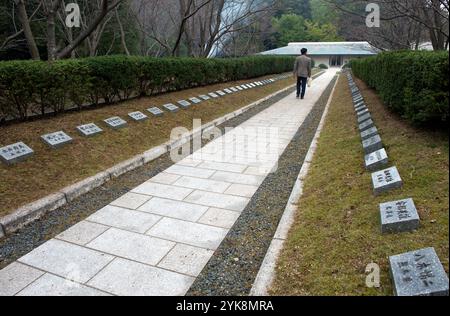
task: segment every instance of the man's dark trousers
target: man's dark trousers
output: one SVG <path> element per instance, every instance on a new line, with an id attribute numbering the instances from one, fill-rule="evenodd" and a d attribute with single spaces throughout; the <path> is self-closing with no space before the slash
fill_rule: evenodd
<path id="1" fill-rule="evenodd" d="M 297 97 L 300 97 L 301 95 L 302 100 L 304 97 L 306 92 L 307 82 L 308 78 L 306 77 L 300 77 L 299 75 L 297 82 Z"/>

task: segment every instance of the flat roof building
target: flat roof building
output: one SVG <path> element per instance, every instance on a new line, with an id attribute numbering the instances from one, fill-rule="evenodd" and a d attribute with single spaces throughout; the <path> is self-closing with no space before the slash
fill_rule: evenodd
<path id="1" fill-rule="evenodd" d="M 308 55 L 315 61 L 316 65 L 323 64 L 333 67 L 341 67 L 352 59 L 376 55 L 379 51 L 367 42 L 292 42 L 287 46 L 259 53 L 262 55 L 281 55 L 296 56 L 301 55 L 301 49 L 304 48 L 308 49 Z"/>

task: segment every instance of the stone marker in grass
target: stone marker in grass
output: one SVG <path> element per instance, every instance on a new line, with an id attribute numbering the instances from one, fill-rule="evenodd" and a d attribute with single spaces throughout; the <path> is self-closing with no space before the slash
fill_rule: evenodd
<path id="1" fill-rule="evenodd" d="M 230 89 L 226 88 L 228 89 L 224 89 L 224 92 L 228 94 L 232 94 L 233 92 L 230 87 Z"/>
<path id="2" fill-rule="evenodd" d="M 116 116 L 117 117 L 112 117 L 105 120 L 104 121 L 110 128 L 115 129 L 119 129 L 123 128 L 127 126 L 127 122 L 121 118 Z"/>
<path id="3" fill-rule="evenodd" d="M 219 98 L 220 96 L 213 92 L 207 94 L 212 98 Z"/>
<path id="4" fill-rule="evenodd" d="M 356 111 L 356 115 L 358 116 L 362 116 L 368 113 L 369 113 L 369 111 L 367 107 L 362 107 L 364 108 L 360 108 L 358 109 L 360 110 Z"/>
<path id="5" fill-rule="evenodd" d="M 90 137 L 101 133 L 103 132 L 103 130 L 93 123 L 88 123 L 90 124 L 87 124 L 79 126 L 76 128 L 81 135 L 86 137 Z"/>
<path id="6" fill-rule="evenodd" d="M 199 97 L 205 101 L 212 99 L 207 95 L 200 95 Z"/>
<path id="7" fill-rule="evenodd" d="M 236 86 L 236 89 L 239 91 L 245 90 L 240 86 Z"/>
<path id="8" fill-rule="evenodd" d="M 355 109 L 361 107 L 362 106 L 366 106 L 365 102 L 363 101 L 361 101 L 356 103 L 355 102 L 354 107 Z"/>
<path id="9" fill-rule="evenodd" d="M 194 104 L 198 104 L 201 103 L 201 100 L 196 97 L 193 97 L 191 98 L 188 99 Z"/>
<path id="10" fill-rule="evenodd" d="M 0 160 L 9 165 L 10 165 L 23 161 L 32 155 L 33 155 L 34 151 L 28 146 L 24 143 L 23 142 L 19 142 L 17 143 L 5 146 L 1 148 L 0 149 Z"/>
<path id="11" fill-rule="evenodd" d="M 380 171 L 372 173 L 372 179 L 374 191 L 374 195 L 379 195 L 392 189 L 399 188 L 403 186 L 403 182 L 398 171 L 397 167 L 393 167 Z"/>
<path id="12" fill-rule="evenodd" d="M 219 90 L 214 93 L 218 94 L 220 96 L 225 96 L 226 94 L 226 93 L 220 90 Z"/>
<path id="13" fill-rule="evenodd" d="M 383 147 L 382 141 L 380 136 L 378 135 L 376 135 L 372 137 L 363 141 L 362 143 L 365 154 L 367 155 L 375 151 L 382 149 Z"/>
<path id="14" fill-rule="evenodd" d="M 241 85 L 241 87 L 245 90 L 249 89 L 249 87 L 248 86 L 244 84 L 245 85 Z"/>
<path id="15" fill-rule="evenodd" d="M 236 92 L 240 91 L 235 87 L 231 87 L 233 88 L 230 88 L 232 92 L 236 93 Z"/>
<path id="16" fill-rule="evenodd" d="M 49 146 L 54 149 L 60 148 L 61 147 L 72 142 L 74 140 L 68 135 L 62 131 L 52 133 L 41 136 L 41 139 Z"/>
<path id="17" fill-rule="evenodd" d="M 191 103 L 187 102 L 189 101 L 183 100 L 181 100 L 177 102 L 182 108 L 186 109 L 190 107 Z"/>
<path id="18" fill-rule="evenodd" d="M 164 112 L 160 109 L 157 107 L 153 107 L 146 110 L 151 113 L 153 115 L 159 117 L 159 116 L 163 116 L 164 114 Z"/>
<path id="19" fill-rule="evenodd" d="M 381 149 L 373 152 L 366 155 L 365 158 L 365 166 L 368 171 L 372 171 L 373 172 L 379 170 L 383 168 L 387 165 L 389 161 L 388 156 L 386 150 L 383 148 Z"/>
<path id="20" fill-rule="evenodd" d="M 179 108 L 173 104 L 170 103 L 168 104 L 163 105 L 164 108 L 169 111 L 173 113 L 175 113 L 179 111 Z"/>
<path id="21" fill-rule="evenodd" d="M 361 133 L 361 137 L 363 141 L 374 136 L 378 134 L 378 129 L 376 127 L 372 127 L 372 128 L 366 130 L 362 132 Z"/>
<path id="22" fill-rule="evenodd" d="M 373 120 L 371 119 L 368 120 L 359 125 L 359 129 L 361 133 L 362 132 L 375 126 Z"/>
<path id="23" fill-rule="evenodd" d="M 418 229 L 420 225 L 420 218 L 414 203 L 413 199 L 406 199 L 404 200 L 396 201 L 384 203 L 380 204 L 380 208 L 381 228 L 382 233 L 395 233 L 408 232 L 413 231 Z"/>
<path id="24" fill-rule="evenodd" d="M 135 111 L 137 112 L 132 112 L 127 115 L 133 120 L 137 122 L 144 121 L 148 119 L 148 116 L 143 113 L 139 111 Z"/>
<path id="25" fill-rule="evenodd" d="M 372 119 L 371 113 L 367 112 L 365 114 L 358 116 L 357 120 L 359 125 L 360 124 L 361 124 L 366 121 L 370 119 Z"/>
<path id="26" fill-rule="evenodd" d="M 448 277 L 440 261 L 434 248 L 426 248 L 424 249 L 389 257 L 391 275 L 393 282 L 394 290 L 394 294 L 398 296 L 449 296 L 449 282 Z"/>

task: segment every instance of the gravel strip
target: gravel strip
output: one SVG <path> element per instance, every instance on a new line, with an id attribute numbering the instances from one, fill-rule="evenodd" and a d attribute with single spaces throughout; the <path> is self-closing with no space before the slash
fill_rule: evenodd
<path id="1" fill-rule="evenodd" d="M 311 111 L 285 151 L 280 158 L 278 169 L 275 173 L 270 174 L 265 180 L 211 259 L 196 280 L 188 292 L 188 296 L 242 296 L 249 295 L 254 281 L 282 216 L 292 190 L 318 126 L 337 77 L 331 82 Z"/>
<path id="2" fill-rule="evenodd" d="M 147 164 L 110 181 L 60 208 L 45 215 L 38 220 L 26 226 L 14 234 L 8 236 L 4 239 L 0 241 L 0 269 L 1 269 L 72 226 L 81 221 L 118 198 L 166 169 L 174 164 L 171 159 L 169 154 L 166 154 L 161 157 Z M 225 127 L 235 127 L 241 124 L 253 116 L 274 104 L 291 93 L 294 89 L 293 88 L 270 99 L 219 126 L 223 132 Z M 202 145 L 205 145 L 210 141 L 202 140 Z"/>

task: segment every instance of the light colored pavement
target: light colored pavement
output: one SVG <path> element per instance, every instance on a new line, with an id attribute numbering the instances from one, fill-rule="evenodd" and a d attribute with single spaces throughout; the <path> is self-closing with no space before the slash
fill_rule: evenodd
<path id="1" fill-rule="evenodd" d="M 334 77 L 336 70 L 331 69 L 314 81 L 305 100 L 297 100 L 293 93 L 207 145 L 146 182 L 34 250 L 0 271 L 0 296 L 21 295 L 128 295 L 136 296 L 184 295 L 202 270 L 270 171 L 275 169 L 278 159 L 322 93 Z"/>

